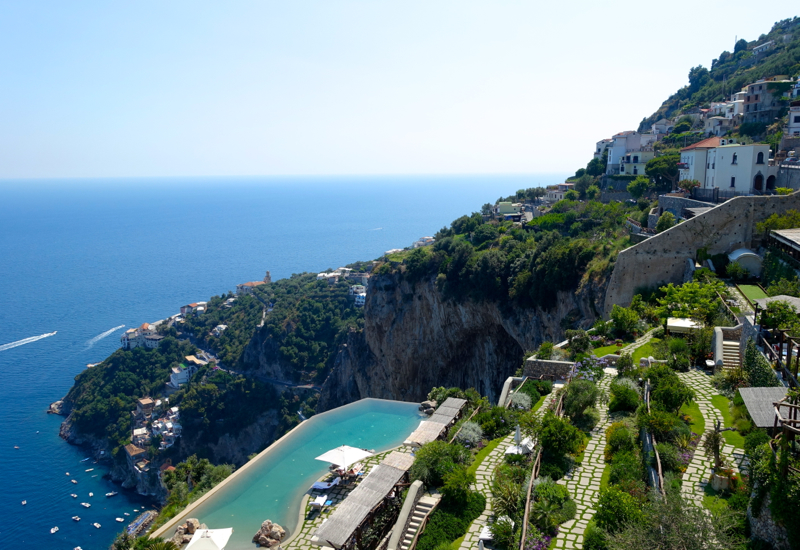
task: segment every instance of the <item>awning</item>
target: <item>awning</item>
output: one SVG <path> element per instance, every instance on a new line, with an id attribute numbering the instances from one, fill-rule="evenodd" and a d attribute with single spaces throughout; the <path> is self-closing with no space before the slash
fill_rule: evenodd
<path id="1" fill-rule="evenodd" d="M 365 458 L 373 456 L 371 452 L 364 450 L 344 445 L 316 457 L 316 460 L 330 463 L 346 469 L 351 465 Z"/>

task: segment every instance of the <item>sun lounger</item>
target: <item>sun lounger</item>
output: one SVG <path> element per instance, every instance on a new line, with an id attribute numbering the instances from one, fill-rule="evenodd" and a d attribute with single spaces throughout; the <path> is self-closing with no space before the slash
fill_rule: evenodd
<path id="1" fill-rule="evenodd" d="M 312 489 L 321 490 L 326 490 L 331 488 L 339 484 L 342 479 L 338 477 L 332 482 L 316 482 L 312 485 Z"/>
<path id="2" fill-rule="evenodd" d="M 492 534 L 489 526 L 484 526 L 481 530 L 479 536 L 479 540 L 488 541 L 489 541 L 493 540 L 493 536 Z"/>
<path id="3" fill-rule="evenodd" d="M 323 495 L 316 498 L 310 503 L 310 507 L 313 509 L 321 510 L 326 504 L 328 497 L 327 495 Z"/>

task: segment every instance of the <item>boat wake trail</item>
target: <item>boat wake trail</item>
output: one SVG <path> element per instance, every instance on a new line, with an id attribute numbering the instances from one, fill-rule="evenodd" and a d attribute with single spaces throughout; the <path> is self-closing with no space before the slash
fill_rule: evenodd
<path id="1" fill-rule="evenodd" d="M 41 335 L 27 338 L 14 342 L 6 344 L 0 345 L 0 352 L 37 341 L 56 334 L 57 330 L 56 332 L 48 333 Z"/>
<path id="2" fill-rule="evenodd" d="M 106 337 L 110 335 L 114 332 L 124 327 L 126 325 L 121 325 L 116 327 L 115 327 L 104 332 L 94 337 L 86 342 L 87 346 L 84 350 L 85 351 L 93 347 L 94 344 Z"/>
<path id="3" fill-rule="evenodd" d="M 378 231 L 384 229 L 381 227 L 377 228 L 367 230 L 369 231 Z"/>

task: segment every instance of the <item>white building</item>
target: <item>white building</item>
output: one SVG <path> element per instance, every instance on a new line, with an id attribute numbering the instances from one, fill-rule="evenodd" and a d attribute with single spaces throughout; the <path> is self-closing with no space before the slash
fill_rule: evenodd
<path id="1" fill-rule="evenodd" d="M 367 285 L 370 277 L 369 273 L 351 273 L 349 278 L 353 283 L 358 284 L 365 286 Z"/>
<path id="2" fill-rule="evenodd" d="M 212 334 L 216 337 L 218 337 L 228 328 L 227 325 L 221 324 L 222 325 L 218 325 L 212 330 Z"/>
<path id="3" fill-rule="evenodd" d="M 666 134 L 672 132 L 675 123 L 671 121 L 663 118 L 656 122 L 651 125 L 651 130 L 653 134 Z"/>
<path id="4" fill-rule="evenodd" d="M 366 293 L 366 287 L 362 285 L 352 285 L 349 289 L 349 295 L 353 295 L 364 294 Z"/>
<path id="5" fill-rule="evenodd" d="M 545 199 L 549 201 L 556 202 L 564 199 L 564 195 L 569 191 L 574 189 L 574 183 L 561 183 L 552 188 L 548 188 L 547 193 L 546 191 Z"/>
<path id="6" fill-rule="evenodd" d="M 765 144 L 744 145 L 727 143 L 724 139 L 715 137 L 704 140 L 682 150 L 679 168 L 681 179 L 698 180 L 704 189 L 718 188 L 725 191 L 733 191 L 739 194 L 758 194 L 768 191 L 774 190 L 777 168 L 769 165 L 769 145 Z"/>
<path id="7" fill-rule="evenodd" d="M 338 271 L 328 273 L 328 272 L 319 273 L 317 276 L 317 280 L 324 280 L 331 284 L 337 283 L 339 279 L 343 275 Z"/>
<path id="8" fill-rule="evenodd" d="M 619 175 L 644 175 L 646 163 L 654 158 L 655 154 L 652 148 L 648 148 L 644 150 L 628 152 L 625 156 L 620 159 L 619 170 Z"/>
<path id="9" fill-rule="evenodd" d="M 122 348 L 127 350 L 139 347 L 145 347 L 149 349 L 157 348 L 164 336 L 157 334 L 157 326 L 162 322 L 161 321 L 152 324 L 148 323 L 144 323 L 138 327 L 127 330 L 121 335 L 120 339 Z"/>
<path id="10" fill-rule="evenodd" d="M 652 145 L 657 139 L 657 135 L 653 134 L 641 134 L 635 131 L 624 131 L 613 136 L 613 144 L 609 149 L 608 160 L 606 172 L 609 175 L 615 175 L 620 174 L 621 163 L 628 155 L 652 151 Z"/>
<path id="11" fill-rule="evenodd" d="M 708 136 L 725 136 L 735 125 L 734 118 L 728 118 L 725 116 L 713 116 L 705 119 L 704 124 L 704 133 Z"/>
<path id="12" fill-rule="evenodd" d="M 170 380 L 167 384 L 175 389 L 188 382 L 192 375 L 196 373 L 198 368 L 193 362 L 188 365 L 182 364 L 171 369 Z"/>
<path id="13" fill-rule="evenodd" d="M 141 428 L 137 428 L 132 431 L 132 438 L 131 440 L 133 444 L 139 447 L 143 447 L 147 445 L 150 441 L 150 435 L 147 428 L 143 427 Z"/>
<path id="14" fill-rule="evenodd" d="M 790 136 L 800 136 L 800 102 L 793 102 L 796 103 L 791 106 L 788 114 L 787 135 Z"/>
<path id="15" fill-rule="evenodd" d="M 355 295 L 355 306 L 358 307 L 362 307 L 365 305 L 366 293 L 361 293 L 363 294 L 359 294 Z"/>
<path id="16" fill-rule="evenodd" d="M 414 248 L 418 248 L 432 245 L 435 241 L 435 237 L 425 236 L 414 242 L 412 246 Z"/>
<path id="17" fill-rule="evenodd" d="M 603 153 L 613 145 L 613 138 L 608 138 L 600 141 L 596 143 L 596 147 L 593 156 L 595 158 L 602 158 Z"/>

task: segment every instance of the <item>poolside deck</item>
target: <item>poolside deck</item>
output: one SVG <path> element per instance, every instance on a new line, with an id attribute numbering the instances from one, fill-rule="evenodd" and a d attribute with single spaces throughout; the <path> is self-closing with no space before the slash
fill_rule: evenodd
<path id="1" fill-rule="evenodd" d="M 320 547 L 311 542 L 312 537 L 316 534 L 323 522 L 331 516 L 338 506 L 357 486 L 361 479 L 357 483 L 349 487 L 337 486 L 332 490 L 310 490 L 308 494 L 303 500 L 301 508 L 302 516 L 298 522 L 298 527 L 296 531 L 282 546 L 285 550 L 319 550 Z M 369 472 L 373 467 L 381 463 L 390 455 L 389 462 L 410 463 L 413 459 L 411 448 L 404 446 L 377 454 L 363 461 L 365 472 Z M 313 510 L 309 503 L 315 498 L 326 493 L 332 504 L 321 511 Z M 322 481 L 332 481 L 335 475 L 327 475 Z M 397 455 L 406 455 L 404 458 Z"/>

